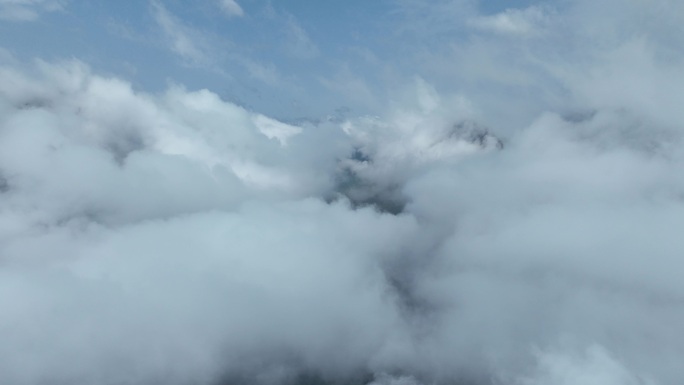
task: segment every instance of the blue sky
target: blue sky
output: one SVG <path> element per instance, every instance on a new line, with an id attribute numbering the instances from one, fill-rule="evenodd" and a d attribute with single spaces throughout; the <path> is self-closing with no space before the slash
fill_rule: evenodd
<path id="1" fill-rule="evenodd" d="M 442 74 L 419 57 L 421 49 L 428 49 L 437 54 L 450 45 L 472 40 L 474 29 L 468 27 L 469 20 L 518 8 L 522 9 L 538 5 L 536 1 L 491 1 L 439 0 L 427 6 L 424 2 L 409 0 L 385 1 L 326 1 L 204 0 L 191 2 L 175 0 L 125 1 L 92 1 L 43 0 L 39 1 L 0 2 L 0 46 L 22 61 L 39 58 L 50 61 L 77 58 L 96 70 L 129 80 L 139 89 L 155 92 L 163 90 L 171 83 L 184 85 L 190 89 L 208 88 L 230 101 L 283 119 L 325 116 L 340 108 L 348 108 L 357 113 L 372 113 L 400 85 L 419 75 L 451 92 L 464 86 L 458 79 Z"/>

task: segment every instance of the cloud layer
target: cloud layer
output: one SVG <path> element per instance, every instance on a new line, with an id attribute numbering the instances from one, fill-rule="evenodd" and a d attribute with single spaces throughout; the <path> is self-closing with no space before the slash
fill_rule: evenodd
<path id="1" fill-rule="evenodd" d="M 584 384 L 675 385 L 684 377 L 684 285 L 681 281 L 684 220 L 683 123 L 678 101 L 684 99 L 683 57 L 671 49 L 679 40 L 671 12 L 682 7 L 663 0 L 655 11 L 634 2 L 612 18 L 596 16 L 601 7 L 582 0 L 556 9 L 534 7 L 484 16 L 469 2 L 440 1 L 433 9 L 405 0 L 397 17 L 422 18 L 413 36 L 439 36 L 451 27 L 442 16 L 456 15 L 463 30 L 476 30 L 477 39 L 436 53 L 425 67 L 437 70 L 441 62 L 465 54 L 471 62 L 457 62 L 449 79 L 476 75 L 480 90 L 465 82 L 461 93 L 442 92 L 428 80 L 431 72 L 394 84 L 391 101 L 374 103 L 376 115 L 323 117 L 286 123 L 225 101 L 210 89 L 190 90 L 176 83 L 158 94 L 136 89 L 125 79 L 105 75 L 79 60 L 22 63 L 9 56 L 0 72 L 0 383 L 23 385 L 87 383 L 106 384 L 353 384 L 394 385 L 462 384 L 567 385 Z M 152 12 L 181 57 L 201 61 L 182 24 L 159 2 L 152 2 Z M 301 43 L 298 61 L 324 54 L 291 19 L 292 39 Z M 631 21 L 640 12 L 664 12 L 660 26 L 633 27 Z M 488 60 L 509 52 L 511 46 L 526 54 L 502 63 Z M 567 38 L 571 20 L 587 28 Z M 554 46 L 560 37 L 571 44 L 559 52 Z M 359 83 L 372 96 L 384 92 Z M 502 105 L 502 115 L 511 121 L 492 115 Z"/>

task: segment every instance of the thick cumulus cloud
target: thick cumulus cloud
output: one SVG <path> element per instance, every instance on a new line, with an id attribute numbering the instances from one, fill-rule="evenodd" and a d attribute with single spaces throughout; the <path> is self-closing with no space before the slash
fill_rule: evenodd
<path id="1" fill-rule="evenodd" d="M 515 39 L 510 27 L 525 22 L 525 44 L 539 44 L 538 64 L 552 80 L 539 86 L 548 91 L 562 86 L 553 103 L 522 128 L 506 131 L 477 102 L 483 95 L 443 95 L 419 76 L 376 116 L 288 124 L 226 102 L 209 90 L 191 91 L 175 84 L 159 95 L 136 90 L 123 79 L 99 75 L 82 62 L 38 63 L 20 69 L 16 60 L 0 67 L 0 382 L 10 384 L 362 384 L 385 385 L 468 384 L 558 385 L 677 385 L 684 376 L 684 286 L 679 276 L 684 269 L 684 192 L 682 132 L 684 125 L 678 101 L 684 99 L 682 56 L 670 49 L 680 40 L 673 13 L 664 12 L 661 25 L 641 24 L 650 33 L 636 33 L 628 23 L 643 7 L 635 1 L 619 16 L 595 22 L 597 7 L 580 0 L 554 12 L 539 7 L 465 21 L 492 39 Z M 556 21 L 582 20 L 595 42 L 578 31 L 569 61 L 561 65 L 548 49 L 545 33 L 565 34 L 569 25 Z M 652 14 L 682 7 L 662 0 Z M 488 51 L 503 43 L 488 39 L 483 46 Z M 539 95 L 515 103 L 535 105 Z"/>
<path id="2" fill-rule="evenodd" d="M 381 215 L 371 209 L 352 211 L 346 203 L 328 204 L 312 197 L 327 195 L 334 183 L 335 156 L 344 141 L 332 134 L 320 139 L 303 133 L 292 139 L 301 130 L 225 103 L 209 91 L 187 92 L 177 87 L 158 97 L 136 93 L 123 81 L 95 76 L 82 64 L 42 65 L 32 75 L 3 69 L 2 172 L 2 341 L 2 383 L 31 384 L 53 381 L 60 383 L 210 383 L 224 376 L 256 376 L 264 381 L 283 381 L 307 367 L 333 376 L 359 372 L 402 322 L 392 307 L 392 294 L 384 283 L 382 263 L 400 252 L 400 239 L 415 233 L 415 220 Z M 303 151 L 314 143 L 326 149 L 319 151 Z"/>

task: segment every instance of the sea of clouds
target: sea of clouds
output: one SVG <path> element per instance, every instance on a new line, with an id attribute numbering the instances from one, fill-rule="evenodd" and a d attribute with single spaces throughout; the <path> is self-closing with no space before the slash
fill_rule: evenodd
<path id="1" fill-rule="evenodd" d="M 558 74 L 569 108 L 546 109 L 518 129 L 489 128 L 481 121 L 494 121 L 465 95 L 441 95 L 421 77 L 408 83 L 402 96 L 374 115 L 287 124 L 227 102 L 209 90 L 188 90 L 177 84 L 157 95 L 134 89 L 125 79 L 99 74 L 80 60 L 22 63 L 6 55 L 0 68 L 0 383 L 22 385 L 101 384 L 105 385 L 344 384 L 401 385 L 676 385 L 684 378 L 684 142 L 684 62 L 657 33 L 597 43 L 602 53 Z M 494 19 L 477 21 L 478 29 L 497 25 Z"/>

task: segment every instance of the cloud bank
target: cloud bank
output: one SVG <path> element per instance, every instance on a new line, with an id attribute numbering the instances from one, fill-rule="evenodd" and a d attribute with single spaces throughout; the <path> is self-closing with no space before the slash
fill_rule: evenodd
<path id="1" fill-rule="evenodd" d="M 502 49 L 524 25 L 557 29 L 522 38 L 534 54 L 515 64 L 529 83 L 552 94 L 555 102 L 538 104 L 539 94 L 510 102 L 539 112 L 528 123 L 509 130 L 489 113 L 506 95 L 492 95 L 493 104 L 480 104 L 486 93 L 444 93 L 420 75 L 406 82 L 374 115 L 312 119 L 286 123 L 228 102 L 210 90 L 189 90 L 175 83 L 159 94 L 136 89 L 124 79 L 105 75 L 77 60 L 20 64 L 13 60 L 0 67 L 0 378 L 2 384 L 348 384 L 401 385 L 463 384 L 564 385 L 586 384 L 675 385 L 684 377 L 684 285 L 681 281 L 684 221 L 683 124 L 678 101 L 684 99 L 683 56 L 669 50 L 678 37 L 649 26 L 649 34 L 636 34 L 622 18 L 607 19 L 615 34 L 609 36 L 592 18 L 598 7 L 581 1 L 552 13 L 535 8 L 475 17 L 470 3 L 438 3 L 463 17 L 464 27 L 482 31 L 480 59 Z M 561 63 L 547 43 L 568 27 L 548 19 L 579 20 L 598 36 L 587 46 L 571 47 Z M 157 22 L 177 38 L 176 19 L 155 1 Z M 636 2 L 621 14 L 628 19 L 641 9 Z M 405 2 L 405 13 L 423 9 L 419 3 Z M 501 64 L 502 78 L 516 77 Z M 592 41 L 578 32 L 573 42 Z M 680 6 L 664 1 L 661 6 L 671 10 Z"/>

